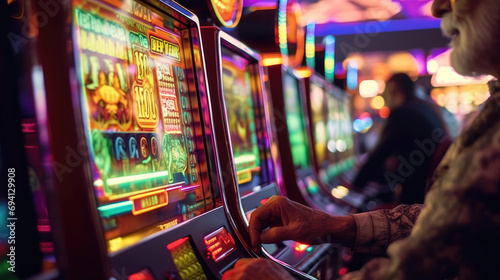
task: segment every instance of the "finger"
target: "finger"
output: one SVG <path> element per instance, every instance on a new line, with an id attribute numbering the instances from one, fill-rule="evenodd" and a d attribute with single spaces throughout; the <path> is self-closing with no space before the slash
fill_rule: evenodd
<path id="1" fill-rule="evenodd" d="M 272 214 L 273 214 L 272 206 L 269 202 L 257 208 L 252 214 L 250 219 L 249 228 L 250 235 L 253 249 L 257 252 L 260 247 L 260 241 L 259 236 L 263 229 L 267 228 L 269 226 Z"/>
<path id="2" fill-rule="evenodd" d="M 229 269 L 231 270 L 226 270 L 228 271 L 224 272 L 222 279 L 223 280 L 228 280 L 232 279 L 233 274 L 234 276 L 234 271 L 233 269 Z"/>
<path id="3" fill-rule="evenodd" d="M 285 227 L 273 227 L 260 233 L 260 241 L 267 244 L 270 243 L 276 243 L 281 242 L 285 240 L 292 239 L 289 234 L 290 232 L 289 228 Z"/>
<path id="4" fill-rule="evenodd" d="M 234 268 L 235 269 L 245 265 L 247 265 L 253 262 L 258 259 L 247 258 L 244 258 L 240 259 L 235 263 Z"/>

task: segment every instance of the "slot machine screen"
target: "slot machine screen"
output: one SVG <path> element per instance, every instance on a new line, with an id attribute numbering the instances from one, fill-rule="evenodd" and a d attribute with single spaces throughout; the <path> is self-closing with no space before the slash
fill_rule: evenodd
<path id="1" fill-rule="evenodd" d="M 329 152 L 331 159 L 333 155 L 338 152 L 342 152 L 346 149 L 341 145 L 341 126 L 340 122 L 341 118 L 340 103 L 337 97 L 331 94 L 327 94 L 327 98 L 328 118 L 327 123 L 328 137 L 327 148 Z"/>
<path id="2" fill-rule="evenodd" d="M 345 145 L 345 151 L 349 157 L 354 155 L 354 142 L 353 135 L 352 120 L 350 112 L 351 112 L 350 107 L 350 100 L 351 99 L 347 98 L 341 104 L 341 115 L 340 113 L 341 120 L 340 122 L 341 126 L 342 140 L 344 141 Z"/>
<path id="3" fill-rule="evenodd" d="M 223 45 L 221 50 L 222 58 L 222 75 L 224 98 L 226 106 L 227 120 L 229 128 L 233 155 L 237 176 L 238 184 L 241 196 L 254 192 L 258 187 L 270 181 L 269 166 L 268 159 L 269 149 L 266 145 L 265 141 L 260 140 L 265 137 L 265 124 L 261 122 L 263 113 L 261 101 L 259 99 L 259 93 L 260 81 L 258 71 L 258 65 L 254 63 Z"/>
<path id="4" fill-rule="evenodd" d="M 326 93 L 324 89 L 319 85 L 314 82 L 311 82 L 310 87 L 311 111 L 312 122 L 314 134 L 315 143 L 314 148 L 319 165 L 327 160 L 327 140 L 328 142 L 327 128 L 325 120 L 325 107 Z"/>
<path id="5" fill-rule="evenodd" d="M 187 21 L 174 11 L 165 6 L 166 15 L 154 9 L 134 1 L 93 1 L 73 0 L 73 40 L 84 123 L 94 192 L 108 250 L 112 252 L 125 248 L 152 234 L 172 227 L 214 208 L 216 195 L 208 181 L 207 153 L 204 147 L 202 126 L 194 76 L 192 52 L 196 50 L 191 38 Z"/>
<path id="6" fill-rule="evenodd" d="M 289 73 L 284 71 L 283 78 L 283 85 L 285 97 L 285 101 L 286 117 L 289 134 L 293 160 L 295 168 L 305 168 L 311 165 L 310 160 L 308 139 L 304 119 L 303 105 L 300 100 L 299 85 L 298 80 Z"/>

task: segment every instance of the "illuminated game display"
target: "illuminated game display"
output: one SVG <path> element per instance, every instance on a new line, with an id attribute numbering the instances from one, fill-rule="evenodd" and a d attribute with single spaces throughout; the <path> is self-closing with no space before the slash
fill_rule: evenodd
<path id="1" fill-rule="evenodd" d="M 237 175 L 238 184 L 240 189 L 240 193 L 244 195 L 251 192 L 252 188 L 266 182 L 266 168 L 262 166 L 265 162 L 261 160 L 257 131 L 262 127 L 256 120 L 257 113 L 255 108 L 259 101 L 255 100 L 258 85 L 255 80 L 256 75 L 254 66 L 248 60 L 225 47 L 222 47 L 222 74 L 224 98 L 226 106 L 227 119 L 229 127 L 233 154 Z"/>
<path id="2" fill-rule="evenodd" d="M 317 160 L 320 165 L 327 160 L 327 140 L 328 142 L 327 127 L 325 121 L 325 106 L 326 94 L 323 88 L 319 85 L 312 81 L 310 84 L 311 112 L 312 119 L 311 122 L 313 126 L 315 143 L 314 148 L 316 154 Z"/>
<path id="3" fill-rule="evenodd" d="M 327 122 L 328 138 L 327 147 L 331 161 L 329 162 L 334 162 L 338 160 L 335 156 L 336 153 L 345 150 L 340 143 L 340 137 L 341 133 L 340 131 L 341 127 L 340 123 L 341 113 L 339 109 L 340 103 L 337 96 L 331 94 L 327 94 L 327 100 L 328 118 Z"/>
<path id="4" fill-rule="evenodd" d="M 283 76 L 283 83 L 285 102 L 286 115 L 287 125 L 290 137 L 290 145 L 291 145 L 293 161 L 296 168 L 305 168 L 310 166 L 310 162 L 309 145 L 304 121 L 305 121 L 299 94 L 299 90 L 298 81 L 287 72 Z"/>
<path id="5" fill-rule="evenodd" d="M 212 189 L 203 179 L 207 176 L 206 153 L 203 143 L 197 142 L 196 135 L 202 134 L 197 99 L 191 95 L 196 91 L 190 83 L 187 72 L 191 70 L 191 45 L 184 39 L 189 35 L 187 30 L 181 31 L 181 23 L 174 13 L 167 18 L 135 1 L 115 1 L 101 2 L 73 0 L 74 44 L 79 74 L 83 112 L 93 177 L 93 185 L 109 251 L 116 251 L 136 243 L 141 239 L 153 233 L 172 227 L 212 209 L 214 204 Z"/>
<path id="6" fill-rule="evenodd" d="M 347 96 L 344 101 L 341 105 L 341 115 L 340 113 L 341 121 L 340 121 L 342 137 L 341 138 L 345 143 L 345 151 L 348 156 L 354 156 L 354 146 L 353 131 L 351 114 L 349 98 Z"/>

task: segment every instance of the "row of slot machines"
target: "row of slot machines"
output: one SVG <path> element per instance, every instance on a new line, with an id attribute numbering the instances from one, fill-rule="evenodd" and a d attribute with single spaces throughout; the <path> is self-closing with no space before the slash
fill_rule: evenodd
<path id="1" fill-rule="evenodd" d="M 218 279 L 241 258 L 267 257 L 281 264 L 297 279 L 333 279 L 342 263 L 343 250 L 334 244 L 310 245 L 287 241 L 280 244 L 264 244 L 261 252 L 253 252 L 247 227 L 252 212 L 274 195 L 284 195 L 296 201 L 336 215 L 344 215 L 355 211 L 364 197 L 338 185 L 335 178 L 353 166 L 354 151 L 348 95 L 316 75 L 306 79 L 298 78 L 292 70 L 280 64 L 263 68 L 259 54 L 215 27 L 200 27 L 196 16 L 172 1 L 72 0 L 68 5 L 62 5 L 46 24 L 38 27 L 36 37 L 25 46 L 24 76 L 15 78 L 23 81 L 21 112 L 24 151 L 31 195 L 22 197 L 12 196 L 12 200 L 32 200 L 39 246 L 27 261 L 40 279 Z M 7 248 L 7 260 L 12 260 L 12 251 L 18 250 L 18 271 L 22 271 L 23 265 L 19 252 L 23 244 Z M 10 267 L 4 267 L 1 276 L 12 276 Z M 15 212 L 9 212 L 6 218 L 17 218 Z"/>

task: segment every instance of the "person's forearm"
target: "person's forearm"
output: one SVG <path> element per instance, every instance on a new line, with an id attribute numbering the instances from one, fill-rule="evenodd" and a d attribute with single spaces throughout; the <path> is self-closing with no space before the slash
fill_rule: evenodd
<path id="1" fill-rule="evenodd" d="M 342 245 L 346 247 L 353 248 L 355 243 L 356 235 L 356 224 L 355 219 L 351 216 L 332 216 L 325 228 L 327 232 L 325 238 L 328 243 L 337 243 Z"/>

